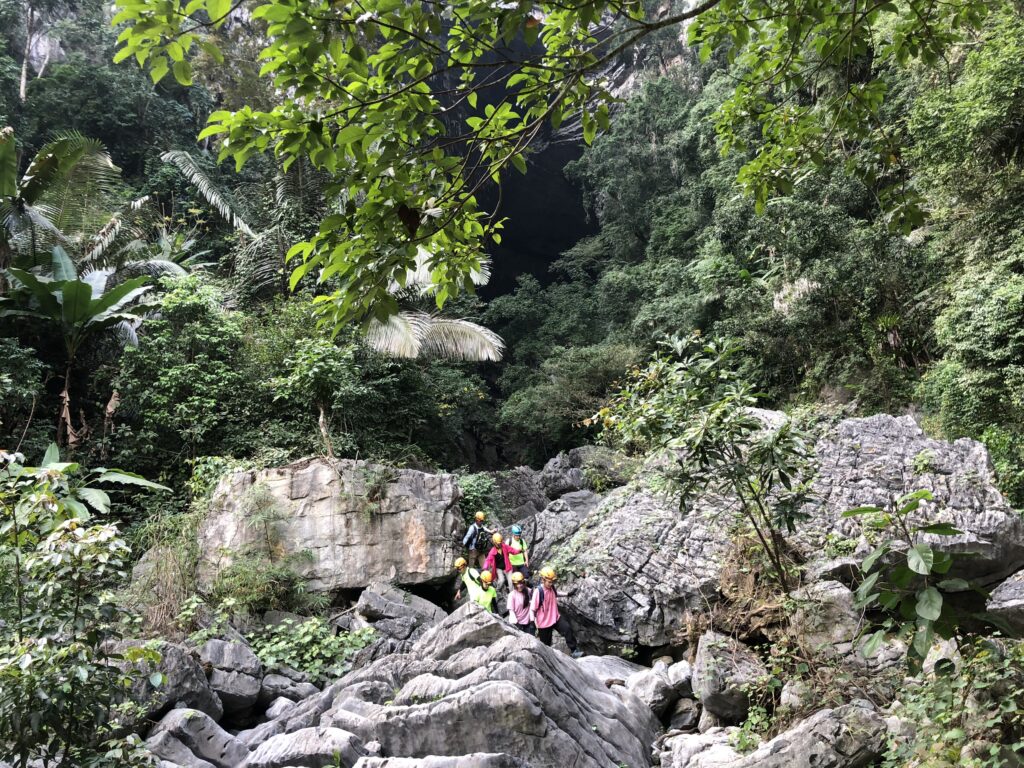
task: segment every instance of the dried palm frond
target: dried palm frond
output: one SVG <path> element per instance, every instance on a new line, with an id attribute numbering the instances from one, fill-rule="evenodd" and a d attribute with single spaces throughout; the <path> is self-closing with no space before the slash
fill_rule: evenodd
<path id="1" fill-rule="evenodd" d="M 172 150 L 162 154 L 161 159 L 177 167 L 208 203 L 233 227 L 249 236 L 254 236 L 253 231 L 240 215 L 236 212 L 228 200 L 199 166 L 195 159 L 189 153 L 179 150 Z"/>

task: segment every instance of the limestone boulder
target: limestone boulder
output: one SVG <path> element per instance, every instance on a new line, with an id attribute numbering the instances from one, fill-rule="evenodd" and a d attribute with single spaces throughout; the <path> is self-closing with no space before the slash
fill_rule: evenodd
<path id="1" fill-rule="evenodd" d="M 791 541 L 809 560 L 812 571 L 820 560 L 830 560 L 828 542 L 838 540 L 860 541 L 858 555 L 865 554 L 873 547 L 862 537 L 863 518 L 842 518 L 844 511 L 867 505 L 885 506 L 897 497 L 921 489 L 927 489 L 936 497 L 934 503 L 923 503 L 911 518 L 913 523 L 947 522 L 963 533 L 955 536 L 924 535 L 920 537 L 935 549 L 955 556 L 950 577 L 960 577 L 983 585 L 995 583 L 1024 566 L 1024 518 L 1010 507 L 996 486 L 988 452 L 981 443 L 963 438 L 950 443 L 928 438 L 910 416 L 879 415 L 842 421 L 817 442 L 816 451 L 821 470 L 814 488 L 819 499 L 808 507 L 809 518 Z"/>
<path id="2" fill-rule="evenodd" d="M 556 499 L 567 493 L 582 490 L 591 490 L 602 492 L 626 484 L 631 477 L 634 467 L 633 462 L 622 455 L 606 447 L 589 445 L 563 452 L 548 461 L 540 473 L 540 482 L 546 496 L 551 499 Z"/>
<path id="3" fill-rule="evenodd" d="M 700 638 L 692 674 L 692 686 L 695 696 L 700 699 L 704 711 L 731 723 L 739 723 L 746 717 L 748 706 L 747 688 L 753 686 L 768 675 L 767 668 L 754 652 L 733 638 L 708 630 Z"/>
<path id="4" fill-rule="evenodd" d="M 162 758 L 171 761 L 177 761 L 172 751 L 162 752 L 157 750 L 166 749 L 163 745 L 176 743 L 185 747 L 192 756 L 220 768 L 236 768 L 246 759 L 249 750 L 246 746 L 224 730 L 205 713 L 192 709 L 180 708 L 171 710 L 153 729 L 147 742 L 150 751 Z M 164 736 L 169 737 L 165 742 L 160 741 Z"/>
<path id="5" fill-rule="evenodd" d="M 479 753 L 475 754 L 456 757 L 430 756 L 423 758 L 396 758 L 364 757 L 357 762 L 355 768 L 531 768 L 530 764 L 517 757 L 505 754 Z"/>
<path id="6" fill-rule="evenodd" d="M 131 692 L 131 698 L 145 707 L 147 719 L 156 720 L 173 707 L 185 707 L 203 712 L 217 722 L 223 717 L 224 709 L 220 699 L 212 688 L 203 667 L 188 648 L 174 643 L 162 642 L 157 649 L 161 656 L 160 662 L 152 669 L 148 663 L 139 664 Z M 162 684 L 155 688 L 149 680 L 153 672 L 163 673 L 164 678 Z M 114 652 L 122 652 L 135 641 L 125 640 L 116 644 Z"/>
<path id="7" fill-rule="evenodd" d="M 317 693 L 319 690 L 313 683 L 296 681 L 282 674 L 273 673 L 265 675 L 262 679 L 258 695 L 258 703 L 268 705 L 281 697 L 293 701 L 299 701 Z"/>
<path id="8" fill-rule="evenodd" d="M 588 672 L 598 678 L 608 686 L 615 684 L 624 685 L 631 676 L 645 671 L 645 667 L 617 656 L 581 656 L 576 662 Z"/>
<path id="9" fill-rule="evenodd" d="M 885 747 L 886 725 L 882 717 L 866 702 L 853 702 L 837 708 L 821 710 L 773 739 L 762 744 L 752 753 L 740 756 L 729 744 L 730 729 L 717 728 L 698 735 L 679 735 L 665 740 L 660 757 L 662 768 L 824 768 L 867 768 L 880 757 Z"/>
<path id="10" fill-rule="evenodd" d="M 207 671 L 210 686 L 221 700 L 225 714 L 230 715 L 247 711 L 255 705 L 259 696 L 263 674 L 262 664 L 250 648 L 242 642 L 232 642 L 219 639 L 210 639 L 198 649 L 199 660 Z"/>
<path id="11" fill-rule="evenodd" d="M 497 502 L 502 519 L 517 520 L 533 516 L 543 510 L 550 501 L 543 488 L 540 471 L 524 466 L 520 466 L 512 469 L 490 473 L 497 490 Z"/>
<path id="12" fill-rule="evenodd" d="M 427 629 L 443 620 L 448 615 L 443 609 L 427 600 L 387 583 L 375 582 L 362 592 L 354 610 L 352 626 L 368 626 L 374 628 L 374 637 L 371 643 L 357 653 L 352 662 L 352 668 L 359 668 L 378 658 L 394 653 L 406 652 Z"/>
<path id="13" fill-rule="evenodd" d="M 209 588 L 216 576 L 238 553 L 265 545 L 265 531 L 247 520 L 254 507 L 272 507 L 275 513 L 271 534 L 283 555 L 308 553 L 309 557 L 298 561 L 295 569 L 307 579 L 307 588 L 314 592 L 361 588 L 378 580 L 403 585 L 439 583 L 449 579 L 457 547 L 456 534 L 462 524 L 457 506 L 460 494 L 455 475 L 426 473 L 406 469 L 392 470 L 360 461 L 312 459 L 277 468 L 233 473 L 223 478 L 212 496 L 209 513 L 198 533 L 201 554 L 198 575 L 201 588 Z"/>
<path id="14" fill-rule="evenodd" d="M 354 735 L 364 744 L 379 744 L 381 756 L 422 759 L 464 758 L 463 762 L 432 762 L 425 765 L 474 766 L 474 754 L 512 755 L 533 768 L 603 768 L 621 763 L 639 768 L 650 765 L 650 747 L 660 726 L 649 710 L 635 697 L 623 690 L 621 697 L 569 657 L 547 647 L 475 605 L 465 606 L 425 633 L 407 653 L 389 655 L 353 672 L 292 708 L 278 720 L 263 724 L 261 735 L 246 734 L 247 742 L 259 750 L 259 739 L 275 730 L 278 736 L 311 727 L 334 728 Z"/>
<path id="15" fill-rule="evenodd" d="M 340 766 L 344 768 L 352 768 L 365 753 L 359 740 L 352 734 L 340 729 L 315 727 L 302 729 L 274 736 L 258 746 L 244 761 L 237 764 L 238 768 L 320 768 L 324 766 Z"/>
<path id="16" fill-rule="evenodd" d="M 626 680 L 626 687 L 650 708 L 653 713 L 660 719 L 670 707 L 674 705 L 679 696 L 669 677 L 667 664 L 658 662 L 653 667 L 635 673 Z"/>
<path id="17" fill-rule="evenodd" d="M 986 607 L 988 612 L 1003 622 L 1016 637 L 1024 637 L 1024 569 L 1012 576 L 997 587 L 991 594 Z"/>
<path id="18" fill-rule="evenodd" d="M 829 658 L 849 655 L 860 632 L 862 613 L 855 605 L 855 596 L 849 588 L 837 581 L 823 581 L 813 583 L 791 593 L 797 606 L 790 620 L 788 634 L 809 653 Z"/>

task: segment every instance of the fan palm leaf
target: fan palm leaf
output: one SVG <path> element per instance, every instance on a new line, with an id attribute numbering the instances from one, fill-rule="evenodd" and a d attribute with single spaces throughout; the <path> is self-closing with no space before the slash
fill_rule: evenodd
<path id="1" fill-rule="evenodd" d="M 418 311 L 400 311 L 383 322 L 374 319 L 370 323 L 366 333 L 367 344 L 383 354 L 400 358 L 436 357 L 451 360 L 474 361 L 500 361 L 504 348 L 503 341 L 498 335 L 483 326 L 464 319 L 450 318 Z"/>

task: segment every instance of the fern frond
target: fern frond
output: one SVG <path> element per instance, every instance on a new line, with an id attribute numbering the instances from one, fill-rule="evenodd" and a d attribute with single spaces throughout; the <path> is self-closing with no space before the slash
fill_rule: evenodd
<path id="1" fill-rule="evenodd" d="M 174 165 L 196 189 L 205 200 L 232 226 L 250 237 L 254 236 L 252 229 L 233 208 L 221 191 L 217 189 L 213 182 L 203 171 L 195 160 L 189 153 L 179 150 L 166 151 L 160 156 L 163 161 Z"/>

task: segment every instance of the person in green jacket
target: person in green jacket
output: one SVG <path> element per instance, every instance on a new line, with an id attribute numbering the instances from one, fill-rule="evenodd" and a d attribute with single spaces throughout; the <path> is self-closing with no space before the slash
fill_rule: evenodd
<path id="1" fill-rule="evenodd" d="M 480 574 L 481 589 L 474 601 L 492 613 L 495 613 L 495 605 L 497 598 L 497 594 L 496 590 L 492 584 L 493 580 L 493 576 L 490 571 L 484 570 Z"/>
<path id="2" fill-rule="evenodd" d="M 480 583 L 480 578 L 481 574 L 475 569 L 469 567 L 466 559 L 462 557 L 458 557 L 454 563 L 454 567 L 458 575 L 454 597 L 454 602 L 457 603 L 462 599 L 462 591 L 463 585 L 466 589 L 467 597 L 469 601 L 478 602 L 478 598 L 483 589 Z"/>

